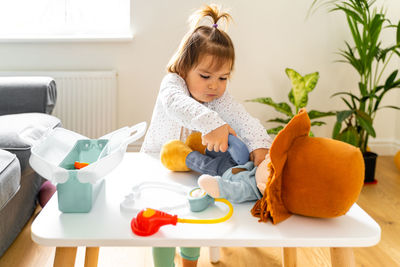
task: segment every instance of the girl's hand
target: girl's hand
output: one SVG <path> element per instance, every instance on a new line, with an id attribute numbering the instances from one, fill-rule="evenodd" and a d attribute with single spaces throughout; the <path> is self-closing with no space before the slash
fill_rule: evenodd
<path id="1" fill-rule="evenodd" d="M 257 166 L 266 158 L 266 154 L 267 156 L 269 150 L 265 148 L 260 148 L 255 150 L 250 153 L 250 160 L 253 161 L 255 166 Z"/>
<path id="2" fill-rule="evenodd" d="M 226 152 L 228 148 L 228 135 L 230 134 L 234 134 L 232 135 L 237 136 L 235 132 L 228 124 L 225 124 L 207 134 L 203 136 L 202 137 L 202 144 L 206 146 L 209 151 L 222 152 Z"/>

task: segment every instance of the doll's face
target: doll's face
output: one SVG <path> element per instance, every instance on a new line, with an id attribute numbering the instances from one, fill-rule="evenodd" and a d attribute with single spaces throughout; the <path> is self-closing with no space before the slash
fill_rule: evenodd
<path id="1" fill-rule="evenodd" d="M 189 91 L 192 97 L 201 103 L 205 103 L 210 102 L 221 97 L 224 93 L 226 89 L 227 81 L 230 75 L 231 69 L 231 63 L 227 62 L 218 68 L 213 67 L 213 57 L 210 55 L 206 55 L 201 57 L 197 66 L 188 71 L 187 75 L 185 76 L 185 80 Z"/>

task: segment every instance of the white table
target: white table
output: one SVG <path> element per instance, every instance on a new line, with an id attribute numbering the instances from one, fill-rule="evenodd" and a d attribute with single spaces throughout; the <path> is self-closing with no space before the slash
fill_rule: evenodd
<path id="1" fill-rule="evenodd" d="M 120 203 L 133 186 L 143 181 L 151 181 L 158 180 L 179 183 L 189 187 L 196 187 L 197 174 L 191 172 L 183 173 L 170 172 L 164 168 L 157 157 L 139 153 L 126 153 L 123 162 L 111 173 L 105 179 L 105 185 L 100 192 L 91 211 L 87 213 L 62 213 L 58 210 L 57 195 L 53 196 L 32 224 L 31 232 L 33 240 L 40 245 L 57 247 L 54 266 L 69 266 L 75 261 L 76 247 L 81 246 L 87 246 L 85 266 L 97 266 L 98 247 L 105 246 L 147 246 L 170 247 L 174 246 L 209 247 L 283 247 L 284 265 L 289 266 L 295 262 L 296 254 L 295 247 L 331 247 L 332 264 L 339 266 L 345 261 L 350 266 L 354 265 L 354 256 L 351 248 L 372 246 L 380 241 L 380 227 L 371 217 L 355 204 L 345 216 L 331 219 L 323 219 L 293 216 L 277 225 L 270 223 L 259 223 L 257 218 L 253 217 L 250 212 L 254 203 L 235 204 L 232 218 L 223 223 L 207 225 L 195 224 L 181 224 L 164 226 L 155 235 L 147 237 L 136 236 L 131 232 L 130 223 L 132 215 L 120 211 Z M 210 206 L 206 211 L 198 213 L 192 213 L 186 207 L 170 212 L 184 218 L 215 218 L 223 216 L 229 210 L 224 204 L 218 203 L 214 206 Z M 151 193 L 158 193 L 149 191 L 142 196 L 154 204 L 161 202 L 175 204 L 179 196 L 173 193 L 164 191 L 150 200 Z"/>

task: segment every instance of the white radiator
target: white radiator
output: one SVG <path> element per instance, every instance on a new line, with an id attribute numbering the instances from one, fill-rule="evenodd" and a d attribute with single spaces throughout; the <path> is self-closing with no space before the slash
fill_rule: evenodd
<path id="1" fill-rule="evenodd" d="M 57 99 L 56 106 L 52 114 L 60 119 L 64 128 L 71 130 L 91 138 L 97 138 L 116 129 L 117 111 L 117 75 L 116 71 L 26 71 L 22 72 L 1 72 L 0 76 L 49 76 L 55 79 L 57 86 Z"/>

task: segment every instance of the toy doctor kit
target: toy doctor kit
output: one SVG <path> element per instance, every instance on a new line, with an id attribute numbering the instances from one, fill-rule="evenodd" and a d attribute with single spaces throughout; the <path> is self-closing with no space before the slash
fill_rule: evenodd
<path id="1" fill-rule="evenodd" d="M 221 223 L 229 219 L 233 213 L 233 207 L 231 203 L 225 199 L 214 199 L 208 195 L 200 188 L 194 188 L 187 194 L 190 210 L 196 212 L 202 211 L 215 201 L 225 203 L 229 208 L 229 212 L 223 217 L 215 219 L 192 219 L 180 218 L 176 215 L 172 215 L 156 209 L 148 208 L 142 210 L 131 220 L 131 230 L 137 235 L 144 236 L 148 236 L 156 233 L 159 229 L 162 226 L 170 224 L 175 225 L 179 222 L 180 223 L 207 224 Z M 173 185 L 159 184 L 154 183 L 155 186 L 163 186 L 172 188 Z M 121 203 L 121 208 L 123 207 L 123 203 Z M 175 187 L 174 191 L 177 191 Z"/>
<path id="2" fill-rule="evenodd" d="M 140 138 L 144 135 L 146 128 L 146 123 L 142 122 L 131 127 L 123 127 L 98 139 L 90 139 L 77 133 L 62 128 L 58 128 L 48 131 L 31 149 L 31 156 L 29 162 L 33 169 L 42 176 L 53 183 L 57 184 L 58 204 L 59 210 L 66 213 L 70 212 L 72 213 L 89 212 L 99 190 L 104 182 L 102 178 L 114 169 L 122 160 L 128 145 Z"/>
<path id="3" fill-rule="evenodd" d="M 179 222 L 182 223 L 209 224 L 220 223 L 229 219 L 233 213 L 233 207 L 230 202 L 224 199 L 215 199 L 210 196 L 200 188 L 194 188 L 190 190 L 185 186 L 176 183 L 156 181 L 145 181 L 134 186 L 129 194 L 125 196 L 124 200 L 120 204 L 121 213 L 122 212 L 135 215 L 131 222 L 131 230 L 137 235 L 144 236 L 148 236 L 156 233 L 161 226 L 169 224 L 175 225 Z M 224 203 L 229 207 L 229 211 L 224 217 L 213 219 L 190 219 L 180 218 L 176 215 L 171 215 L 165 212 L 189 206 L 191 212 L 201 212 L 211 205 L 215 203 L 215 201 Z M 172 192 L 178 195 L 184 200 L 173 204 L 175 205 L 159 206 L 157 209 L 147 208 L 149 202 L 141 198 L 143 191 L 149 189 L 160 189 Z"/>

